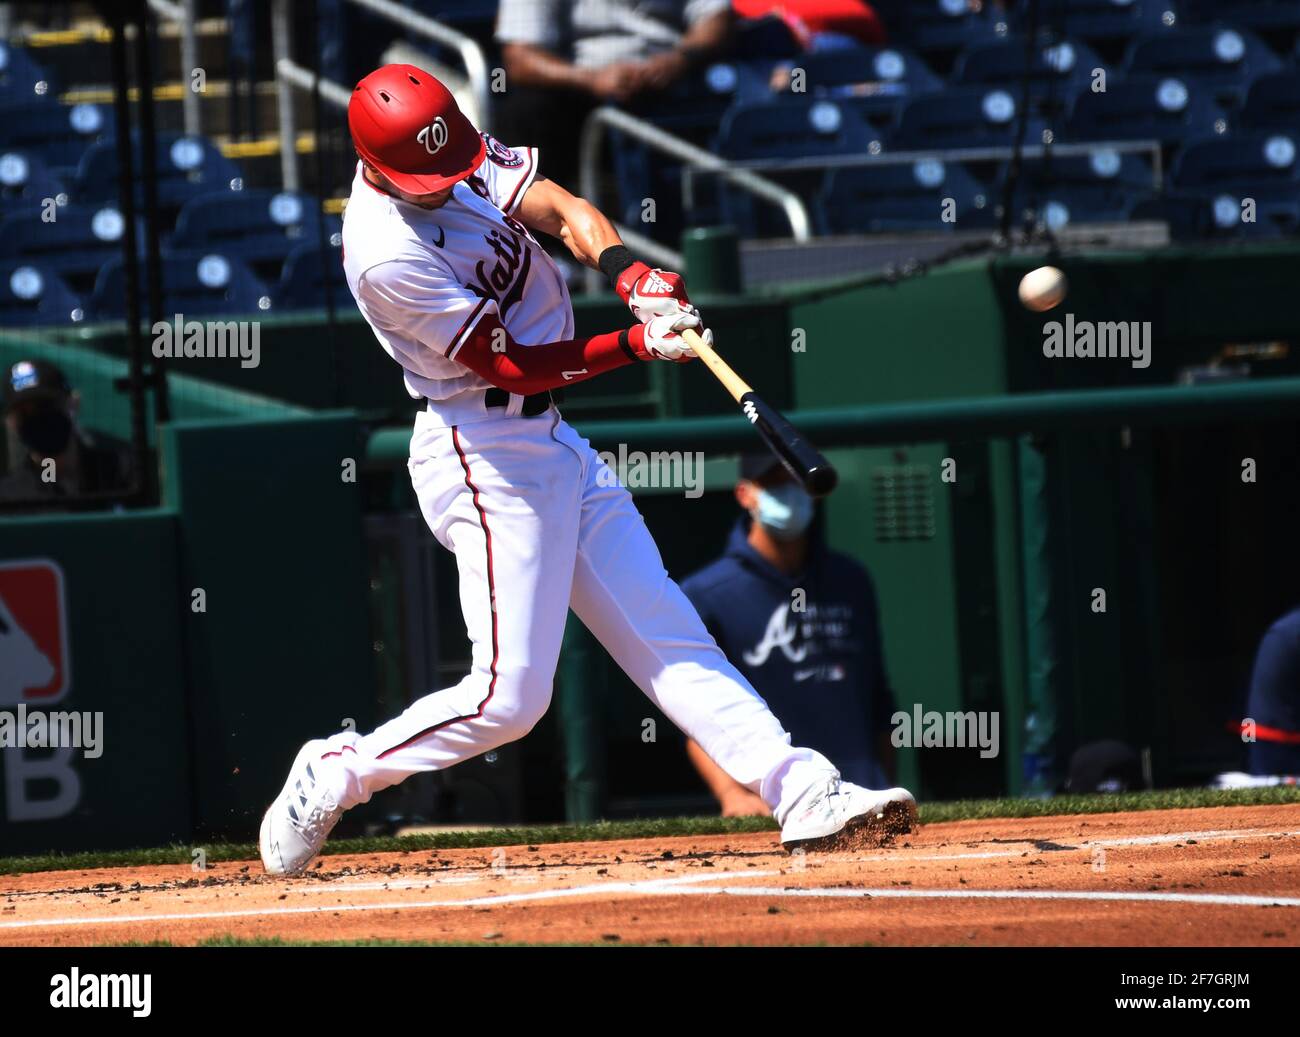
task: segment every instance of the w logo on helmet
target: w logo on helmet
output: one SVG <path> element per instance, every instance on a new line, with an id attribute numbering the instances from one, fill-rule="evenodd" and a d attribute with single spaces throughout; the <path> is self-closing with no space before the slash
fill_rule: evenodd
<path id="1" fill-rule="evenodd" d="M 435 155 L 448 143 L 449 133 L 447 125 L 443 118 L 439 116 L 428 126 L 421 129 L 417 135 L 417 141 L 422 144 L 430 155 Z"/>

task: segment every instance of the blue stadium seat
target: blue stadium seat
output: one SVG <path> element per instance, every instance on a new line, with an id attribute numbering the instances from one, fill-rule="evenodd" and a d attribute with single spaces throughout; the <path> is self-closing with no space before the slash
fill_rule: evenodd
<path id="1" fill-rule="evenodd" d="M 872 6 L 885 22 L 891 40 L 923 53 L 957 50 L 979 40 L 994 40 L 998 37 L 1000 20 L 995 16 L 991 3 L 973 6 L 966 0 L 872 0 Z"/>
<path id="2" fill-rule="evenodd" d="M 1270 75 L 1262 76 L 1252 84 L 1238 118 L 1238 124 L 1244 128 L 1289 127 L 1300 131 L 1300 74 L 1293 70 Z"/>
<path id="3" fill-rule="evenodd" d="M 891 86 L 906 94 L 920 94 L 940 90 L 944 83 L 920 57 L 905 48 L 889 46 L 872 47 L 858 46 L 803 55 L 788 64 L 805 69 L 808 93 L 838 92 L 841 87 L 860 85 L 874 86 L 878 89 Z M 859 96 L 871 96 L 867 91 L 857 91 Z"/>
<path id="4" fill-rule="evenodd" d="M 64 182 L 51 171 L 40 157 L 28 151 L 15 150 L 0 152 L 0 216 L 20 212 L 39 212 L 47 199 L 52 198 L 58 199 L 61 205 L 67 202 L 68 192 Z"/>
<path id="5" fill-rule="evenodd" d="M 68 206 L 57 209 L 57 219 L 47 223 L 37 211 L 12 214 L 0 222 L 0 259 L 36 263 L 60 276 L 75 288 L 92 286 L 94 277 L 104 264 L 122 253 L 125 222 L 115 206 L 110 204 L 99 208 Z M 137 222 L 137 248 L 143 248 L 143 223 Z"/>
<path id="6" fill-rule="evenodd" d="M 903 48 L 856 46 L 803 55 L 791 61 L 782 63 L 792 74 L 802 69 L 802 89 L 810 96 L 853 97 L 859 111 L 876 121 L 894 123 L 902 105 L 908 99 L 941 90 L 944 83 L 918 56 Z"/>
<path id="7" fill-rule="evenodd" d="M 221 314 L 257 316 L 270 308 L 271 298 L 266 285 L 240 260 L 216 253 L 184 252 L 164 252 L 162 259 L 163 291 L 163 312 L 168 315 L 179 313 L 188 316 L 204 316 Z M 125 274 L 122 259 L 116 258 L 106 263 L 97 277 L 89 307 L 96 319 L 122 319 L 126 311 Z M 143 309 L 145 300 L 145 287 L 142 282 L 140 298 Z"/>
<path id="8" fill-rule="evenodd" d="M 57 95 L 56 86 L 48 72 L 23 49 L 0 40 L 0 100 L 6 102 L 21 101 Z"/>
<path id="9" fill-rule="evenodd" d="M 764 104 L 738 104 L 728 111 L 721 125 L 716 150 L 727 157 L 744 160 L 796 160 L 867 152 L 876 137 L 860 98 L 831 99 L 788 95 Z M 743 236 L 788 235 L 788 225 L 777 210 L 767 203 L 758 203 L 747 193 L 720 183 L 717 188 L 720 219 L 736 227 Z M 764 174 L 806 198 L 811 198 L 821 184 L 822 172 L 806 170 Z"/>
<path id="10" fill-rule="evenodd" d="M 1251 82 L 1260 76 L 1281 70 L 1282 60 L 1250 31 L 1220 24 L 1179 29 L 1137 39 L 1131 45 L 1125 64 L 1129 75 L 1151 75 L 1176 76 L 1189 83 L 1195 82 L 1211 90 L 1220 104 L 1231 107 L 1241 103 Z"/>
<path id="11" fill-rule="evenodd" d="M 40 264 L 24 261 L 0 261 L 0 327 L 13 327 L 43 325 L 63 325 L 80 322 L 84 317 L 80 300 L 63 282 L 55 272 Z"/>
<path id="12" fill-rule="evenodd" d="M 1056 185 L 1067 185 L 1075 190 L 1148 194 L 1156 188 L 1152 166 L 1145 158 L 1135 153 L 1121 153 L 1108 147 L 1098 147 L 1086 155 L 1066 155 L 1054 154 L 1049 158 L 1029 158 L 1022 160 L 1019 176 L 1021 182 L 1040 188 L 1049 188 Z M 1000 186 L 1010 174 L 1009 164 L 1004 164 L 998 169 L 997 182 Z"/>
<path id="13" fill-rule="evenodd" d="M 1080 91 L 1090 86 L 1095 69 L 1107 67 L 1092 48 L 1078 41 L 1064 40 L 1036 45 L 1030 53 L 1023 38 L 1011 38 L 1004 42 L 976 44 L 961 53 L 956 60 L 951 78 L 955 84 L 990 86 L 1001 85 L 1012 89 L 1013 96 L 1020 98 L 1023 81 L 1029 80 L 1032 96 L 1040 105 L 1049 95 L 1057 99 L 1056 111 Z"/>
<path id="14" fill-rule="evenodd" d="M 193 197 L 216 191 L 235 189 L 242 183 L 239 170 L 207 139 L 159 133 L 156 146 L 156 177 L 159 206 L 165 208 L 177 208 Z M 89 147 L 79 163 L 76 178 L 76 194 L 78 201 L 99 201 L 118 197 L 119 149 L 116 142 L 102 142 Z M 143 201 L 137 175 L 137 203 L 142 205 Z"/>
<path id="15" fill-rule="evenodd" d="M 1155 139 L 1167 145 L 1227 131 L 1227 118 L 1208 90 L 1174 77 L 1138 76 L 1108 83 L 1105 92 L 1084 91 L 1078 95 L 1061 139 L 1085 141 Z"/>
<path id="16" fill-rule="evenodd" d="M 661 95 L 642 99 L 628 108 L 632 113 L 672 132 L 703 145 L 711 138 L 724 114 L 734 103 L 747 100 L 765 100 L 771 96 L 767 85 L 770 64 L 717 62 L 695 73 Z M 620 139 L 619 147 L 641 146 L 630 139 Z"/>
<path id="17" fill-rule="evenodd" d="M 1019 94 L 1001 87 L 975 87 L 954 87 L 940 94 L 921 97 L 908 102 L 903 109 L 898 127 L 890 141 L 890 147 L 916 149 L 1003 147 L 1014 144 L 1018 131 Z M 1045 125 L 1039 117 L 1030 115 L 1025 140 L 1029 144 L 1039 144 Z"/>
<path id="18" fill-rule="evenodd" d="M 869 233 L 896 231 L 944 231 L 992 227 L 993 215 L 988 191 L 959 164 L 925 159 L 910 163 L 846 168 L 828 171 L 816 204 L 820 232 L 828 234 Z M 952 199 L 955 222 L 942 220 L 944 199 Z"/>
<path id="19" fill-rule="evenodd" d="M 1170 178 L 1176 193 L 1202 198 L 1209 207 L 1208 222 L 1213 233 L 1231 236 L 1267 237 L 1295 233 L 1300 227 L 1300 162 L 1296 162 L 1300 133 L 1275 131 L 1243 131 L 1229 138 L 1189 143 L 1177 157 Z M 1248 200 L 1256 211 L 1254 222 L 1242 222 L 1243 202 Z"/>
<path id="20" fill-rule="evenodd" d="M 196 197 L 185 203 L 178 215 L 170 245 L 173 249 L 215 252 L 241 259 L 269 277 L 273 265 L 276 275 L 288 254 L 303 243 L 316 243 L 319 231 L 315 217 L 317 200 L 308 195 L 266 190 L 221 191 Z M 341 221 L 335 216 L 325 216 L 325 235 L 337 239 L 341 234 Z"/>
<path id="21" fill-rule="evenodd" d="M 741 103 L 730 108 L 723 117 L 717 140 L 717 150 L 725 156 L 738 159 L 781 159 L 864 152 L 876 136 L 861 105 L 855 103 L 856 99 L 831 100 L 812 97 L 785 96 L 767 103 Z"/>
<path id="22" fill-rule="evenodd" d="M 1267 192 L 1300 192 L 1300 166 L 1297 162 L 1297 144 L 1300 134 L 1280 131 L 1251 131 L 1238 133 L 1228 137 L 1189 143 L 1179 155 L 1171 171 L 1171 179 L 1178 189 L 1263 190 Z"/>
<path id="23" fill-rule="evenodd" d="M 1186 241 L 1201 240 L 1211 233 L 1211 206 L 1207 199 L 1199 196 L 1167 192 L 1138 202 L 1130 212 L 1129 219 L 1134 222 L 1156 221 L 1165 223 L 1168 227 L 1171 239 L 1175 241 Z"/>
<path id="24" fill-rule="evenodd" d="M 1292 197 L 1253 197 L 1256 209 L 1254 221 L 1243 220 L 1242 196 L 1239 192 L 1203 190 L 1199 191 L 1174 191 L 1162 196 L 1141 202 L 1130 213 L 1130 220 L 1160 220 L 1168 225 L 1171 238 L 1176 241 L 1199 241 L 1207 239 L 1275 239 L 1295 235 L 1300 224 L 1300 204 Z"/>
<path id="25" fill-rule="evenodd" d="M 1234 0 L 1229 6 L 1222 0 L 1180 0 L 1180 8 L 1189 22 L 1218 21 L 1226 16 L 1233 24 L 1261 33 L 1280 31 L 1289 32 L 1300 30 L 1300 4 L 1293 0 Z"/>
<path id="26" fill-rule="evenodd" d="M 286 258 L 275 297 L 277 310 L 325 309 L 327 292 L 331 295 L 336 309 L 349 311 L 355 304 L 346 282 L 342 264 L 341 250 L 337 247 L 322 250 L 314 244 L 304 244 L 294 249 Z"/>
<path id="27" fill-rule="evenodd" d="M 1088 154 L 1023 160 L 1013 196 L 1014 223 L 1022 223 L 1028 218 L 1043 222 L 1055 232 L 1070 224 L 1124 221 L 1136 203 L 1151 197 L 1156 190 L 1151 166 L 1138 155 L 1120 153 L 1108 148 L 1099 148 Z M 999 169 L 993 195 L 1000 201 L 1010 172 L 1009 163 Z"/>
<path id="28" fill-rule="evenodd" d="M 1066 35 L 1094 42 L 1102 42 L 1126 40 L 1145 33 L 1152 33 L 1171 28 L 1176 24 L 1176 3 L 1172 0 L 1019 0 L 1016 11 L 1018 22 L 1027 23 L 1030 3 L 1040 3 L 1040 21 L 1047 21 L 1061 29 Z"/>
<path id="29" fill-rule="evenodd" d="M 109 107 L 89 104 L 62 105 L 51 99 L 45 99 L 0 105 L 0 150 L 23 149 L 39 154 L 54 174 L 61 176 L 73 176 L 80 159 L 89 145 L 102 140 L 111 140 L 114 135 L 113 113 Z"/>

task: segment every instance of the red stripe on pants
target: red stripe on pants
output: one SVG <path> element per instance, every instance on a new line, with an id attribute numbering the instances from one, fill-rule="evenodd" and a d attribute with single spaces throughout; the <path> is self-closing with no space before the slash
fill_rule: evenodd
<path id="1" fill-rule="evenodd" d="M 487 576 L 491 622 L 492 657 L 488 692 L 473 714 L 454 717 L 426 728 L 399 744 L 379 753 L 377 758 L 381 759 L 410 745 L 451 724 L 482 717 L 484 709 L 494 694 L 498 675 L 499 647 L 492 551 L 492 540 L 485 512 L 480 501 L 480 492 L 472 481 L 469 463 L 459 440 L 458 426 L 452 426 L 453 443 L 465 475 L 465 483 L 472 493 L 474 506 L 478 514 L 486 544 Z"/>

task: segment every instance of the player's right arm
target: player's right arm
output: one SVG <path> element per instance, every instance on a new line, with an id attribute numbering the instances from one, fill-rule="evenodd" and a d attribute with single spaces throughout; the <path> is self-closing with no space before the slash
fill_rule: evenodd
<path id="1" fill-rule="evenodd" d="M 688 313 L 671 314 L 621 331 L 546 343 L 526 344 L 517 342 L 501 322 L 493 300 L 477 296 L 436 267 L 395 260 L 372 267 L 359 277 L 357 301 L 376 330 L 415 343 L 473 371 L 496 387 L 526 395 L 578 382 L 639 360 L 690 360 L 694 355 L 678 333 L 688 328 L 702 330 L 698 316 Z"/>

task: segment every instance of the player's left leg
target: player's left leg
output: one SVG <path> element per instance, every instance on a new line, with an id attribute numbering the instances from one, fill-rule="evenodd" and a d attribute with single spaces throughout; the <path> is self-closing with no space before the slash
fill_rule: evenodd
<path id="1" fill-rule="evenodd" d="M 614 481 L 607 467 L 593 455 L 587 468 L 571 607 L 643 692 L 735 780 L 760 795 L 783 826 L 783 841 L 791 843 L 838 833 L 851 819 L 895 805 L 910 818 L 912 799 L 903 789 L 875 793 L 840 782 L 832 763 L 814 750 L 792 746 L 790 737 L 762 699 L 724 655 L 681 590 L 665 571 L 660 554 L 628 492 Z"/>

